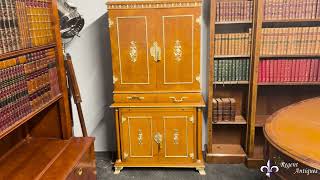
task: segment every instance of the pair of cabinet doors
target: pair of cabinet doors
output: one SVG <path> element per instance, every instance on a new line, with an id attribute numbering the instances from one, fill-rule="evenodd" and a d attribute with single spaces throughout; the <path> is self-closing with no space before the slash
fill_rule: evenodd
<path id="1" fill-rule="evenodd" d="M 200 90 L 200 25 L 200 8 L 185 8 L 171 9 L 145 9 L 123 10 L 109 10 L 109 27 L 111 42 L 115 91 L 185 91 Z"/>
<path id="2" fill-rule="evenodd" d="M 191 163 L 195 161 L 196 139 L 195 133 L 196 122 L 195 109 L 191 108 L 187 109 L 133 109 L 121 109 L 120 112 L 121 121 L 120 121 L 122 157 L 123 162 L 128 163 L 135 163 L 139 162 L 152 163 L 171 163 L 175 162 L 186 163 Z"/>

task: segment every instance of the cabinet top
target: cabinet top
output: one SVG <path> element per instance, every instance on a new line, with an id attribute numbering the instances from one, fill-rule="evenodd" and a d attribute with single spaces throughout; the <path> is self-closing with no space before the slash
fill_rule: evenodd
<path id="1" fill-rule="evenodd" d="M 202 5 L 202 0 L 107 0 L 107 8 L 110 9 L 135 9 L 154 8 L 182 8 L 197 7 L 201 7 Z"/>

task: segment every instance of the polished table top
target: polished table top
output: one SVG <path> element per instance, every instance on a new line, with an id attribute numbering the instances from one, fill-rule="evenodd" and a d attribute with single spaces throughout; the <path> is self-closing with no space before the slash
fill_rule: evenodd
<path id="1" fill-rule="evenodd" d="M 282 109 L 277 112 L 270 117 L 267 121 L 264 127 L 264 134 L 267 140 L 275 147 L 290 157 L 297 161 L 314 168 L 320 169 L 320 98 L 313 98 L 315 99 L 306 100 L 292 105 Z"/>

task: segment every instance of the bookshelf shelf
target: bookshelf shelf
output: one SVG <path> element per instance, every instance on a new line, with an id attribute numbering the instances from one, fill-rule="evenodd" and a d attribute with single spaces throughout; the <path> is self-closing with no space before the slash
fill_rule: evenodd
<path id="1" fill-rule="evenodd" d="M 247 124 L 247 123 L 243 116 L 240 115 L 235 117 L 235 121 L 223 121 L 213 122 L 213 125 L 243 125 Z"/>
<path id="2" fill-rule="evenodd" d="M 60 94 L 58 95 L 48 102 L 41 107 L 36 110 L 32 112 L 28 115 L 17 121 L 9 127 L 0 133 L 0 139 L 4 137 L 11 132 L 17 128 L 21 125 L 28 121 L 47 108 L 58 101 L 58 100 L 62 98 L 62 94 Z"/>
<path id="3" fill-rule="evenodd" d="M 215 85 L 240 85 L 238 84 L 243 85 L 249 84 L 249 81 L 225 81 L 223 82 L 214 82 Z"/>
<path id="4" fill-rule="evenodd" d="M 212 153 L 208 153 L 207 156 L 207 162 L 209 158 L 210 160 L 208 161 L 212 162 L 217 163 L 230 163 L 239 164 L 244 162 L 245 160 L 246 154 L 243 149 L 241 145 L 237 144 L 213 144 L 212 147 Z"/>
<path id="5" fill-rule="evenodd" d="M 242 24 L 252 24 L 252 21 L 220 21 L 222 22 L 217 22 L 214 24 L 219 25 L 227 25 Z"/>
<path id="6" fill-rule="evenodd" d="M 261 55 L 260 58 L 309 58 L 316 57 L 320 57 L 320 54 L 291 54 L 291 55 L 289 54 L 287 55 Z"/>
<path id="7" fill-rule="evenodd" d="M 260 83 L 257 85 L 262 86 L 291 86 L 289 85 L 298 86 L 309 86 L 307 85 L 313 86 L 313 85 L 315 86 L 320 85 L 320 82 L 270 82 L 266 83 Z"/>
<path id="8" fill-rule="evenodd" d="M 43 50 L 52 48 L 56 47 L 56 43 L 52 43 L 47 45 L 35 47 L 26 49 L 18 50 L 19 51 L 14 51 L 3 54 L 0 55 L 0 61 L 6 59 L 13 57 L 14 57 L 30 53 Z"/>
<path id="9" fill-rule="evenodd" d="M 250 58 L 250 55 L 215 55 L 214 58 L 218 59 L 219 57 L 219 59 L 222 58 Z"/>
<path id="10" fill-rule="evenodd" d="M 320 23 L 320 19 L 281 19 L 277 20 L 264 20 L 263 23 L 299 23 L 312 22 L 316 22 Z"/>

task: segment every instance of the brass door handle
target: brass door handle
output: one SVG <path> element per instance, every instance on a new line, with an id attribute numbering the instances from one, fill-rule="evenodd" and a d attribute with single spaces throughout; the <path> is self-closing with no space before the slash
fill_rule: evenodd
<path id="1" fill-rule="evenodd" d="M 184 101 L 184 100 L 188 98 L 189 97 L 182 97 L 179 99 L 178 99 L 175 97 L 170 97 L 168 98 L 172 99 L 174 103 L 180 103 Z"/>
<path id="2" fill-rule="evenodd" d="M 128 96 L 127 99 L 130 100 L 144 100 L 145 98 L 141 96 Z"/>
<path id="3" fill-rule="evenodd" d="M 83 169 L 81 168 L 79 168 L 76 172 L 78 176 L 82 176 L 83 172 Z"/>
<path id="4" fill-rule="evenodd" d="M 159 62 L 161 59 L 161 49 L 156 41 L 154 42 L 153 43 L 153 44 L 150 48 L 150 53 L 153 58 L 155 62 Z"/>
<path id="5" fill-rule="evenodd" d="M 162 136 L 158 131 L 154 136 L 154 140 L 158 145 L 160 150 L 161 148 L 162 150 Z"/>

